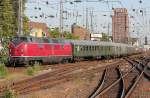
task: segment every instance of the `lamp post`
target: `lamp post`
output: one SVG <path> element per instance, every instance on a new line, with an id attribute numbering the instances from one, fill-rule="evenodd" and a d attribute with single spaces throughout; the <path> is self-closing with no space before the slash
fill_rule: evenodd
<path id="1" fill-rule="evenodd" d="M 60 24 L 59 28 L 60 36 L 61 37 L 63 38 L 63 0 L 60 0 Z"/>

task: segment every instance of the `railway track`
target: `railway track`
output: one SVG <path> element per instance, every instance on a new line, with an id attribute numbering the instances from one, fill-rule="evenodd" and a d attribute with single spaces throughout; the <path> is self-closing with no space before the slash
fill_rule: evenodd
<path id="1" fill-rule="evenodd" d="M 50 88 L 58 84 L 68 81 L 72 80 L 76 75 L 81 75 L 79 76 L 84 77 L 89 75 L 92 73 L 99 72 L 104 70 L 104 72 L 101 80 L 100 81 L 99 85 L 89 97 L 90 98 L 95 98 L 104 96 L 104 98 L 108 98 L 110 96 L 114 96 L 114 98 L 124 98 L 126 94 L 130 95 L 130 90 L 131 88 L 136 86 L 133 86 L 135 81 L 137 81 L 136 84 L 139 82 L 136 80 L 140 80 L 141 74 L 145 74 L 146 71 L 144 70 L 149 70 L 149 67 L 144 67 L 144 65 L 147 65 L 148 59 L 147 62 L 144 58 L 141 62 L 134 60 L 127 59 L 130 64 L 132 64 L 132 69 L 131 69 L 127 72 L 123 73 L 120 69 L 120 65 L 124 65 L 122 61 L 116 62 L 106 67 L 108 68 L 97 66 L 90 67 L 87 65 L 78 66 L 72 65 L 65 65 L 62 67 L 57 69 L 57 70 L 49 72 L 33 77 L 23 80 L 16 82 L 10 84 L 9 87 L 10 88 L 15 91 L 19 94 L 26 94 L 31 93 L 38 90 Z M 1 87 L 0 90 L 0 96 L 4 92 L 7 87 Z M 111 92 L 118 92 L 112 94 Z M 127 79 L 125 79 L 129 77 L 131 78 Z M 130 84 L 128 83 L 129 81 L 130 83 Z M 112 66 L 113 64 L 113 68 Z"/>
<path id="2" fill-rule="evenodd" d="M 107 68 L 105 70 L 103 74 L 103 76 L 98 85 L 88 98 L 128 98 L 132 93 L 134 89 L 138 83 L 139 81 L 142 77 L 147 72 L 146 70 L 150 68 L 148 66 L 149 62 L 150 59 L 149 58 L 145 58 L 140 61 L 141 62 L 132 59 L 132 61 L 130 58 L 126 58 L 127 61 L 131 64 L 132 64 L 132 68 L 126 72 L 125 73 L 120 70 L 119 66 L 116 67 L 115 70 Z M 112 70 L 117 72 L 112 74 L 111 73 L 111 72 L 107 70 Z M 112 75 L 108 77 L 107 74 L 108 74 Z M 109 81 L 114 81 L 112 82 L 107 82 Z"/>
<path id="3" fill-rule="evenodd" d="M 103 70 L 105 69 L 100 66 L 94 67 L 93 65 L 91 68 L 87 65 L 77 66 L 71 65 L 73 66 L 66 66 L 63 68 L 61 68 L 57 70 L 43 74 L 27 79 L 23 80 L 13 83 L 10 84 L 9 87 L 10 88 L 20 94 L 25 94 L 33 92 L 39 90 L 49 88 L 56 85 L 60 83 L 63 83 L 70 80 L 74 78 L 77 74 L 82 76 L 82 73 L 86 73 L 86 75 L 92 74 L 90 73 L 93 72 L 98 72 Z M 2 95 L 2 94 L 5 90 L 8 87 L 1 87 L 0 91 L 1 95 Z M 111 66 L 115 64 L 121 63 L 121 61 L 108 65 Z"/>

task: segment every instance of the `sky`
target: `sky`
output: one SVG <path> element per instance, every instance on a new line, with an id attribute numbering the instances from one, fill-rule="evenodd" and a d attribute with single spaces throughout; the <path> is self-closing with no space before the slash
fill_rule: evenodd
<path id="1" fill-rule="evenodd" d="M 63 8 L 64 12 L 63 17 L 64 15 L 64 23 L 63 21 L 64 26 L 64 30 L 69 31 L 73 23 L 77 23 L 79 25 L 83 27 L 85 27 L 86 23 L 86 10 L 88 7 L 88 25 L 89 31 L 96 33 L 100 33 L 104 32 L 110 34 L 111 34 L 111 25 L 112 21 L 111 17 L 113 14 L 112 8 L 119 8 L 123 7 L 128 9 L 130 20 L 130 35 L 136 37 L 140 37 L 142 41 L 142 39 L 146 36 L 149 35 L 150 29 L 147 27 L 150 27 L 150 17 L 149 19 L 150 13 L 150 0 L 104 0 L 110 2 L 99 2 L 99 0 L 81 0 L 82 2 L 80 3 L 70 2 L 75 0 L 62 0 L 66 3 L 63 3 L 64 7 Z M 28 1 L 26 5 L 26 10 L 25 12 L 31 21 L 39 22 L 43 22 L 47 24 L 50 28 L 57 27 L 58 27 L 60 22 L 59 21 L 60 10 L 59 8 L 60 0 L 29 0 Z M 144 13 L 142 15 L 140 11 L 141 10 L 143 10 Z M 93 24 L 91 27 L 91 23 Z M 142 1 L 142 3 L 139 2 Z M 116 2 L 119 1 L 121 2 Z M 134 12 L 133 10 L 134 8 Z"/>

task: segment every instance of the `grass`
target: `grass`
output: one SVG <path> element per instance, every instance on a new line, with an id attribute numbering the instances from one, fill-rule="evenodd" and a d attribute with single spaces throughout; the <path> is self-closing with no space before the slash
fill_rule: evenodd
<path id="1" fill-rule="evenodd" d="M 17 98 L 15 92 L 13 90 L 9 89 L 8 89 L 3 93 L 5 94 L 1 97 L 4 98 Z"/>
<path id="2" fill-rule="evenodd" d="M 7 67 L 6 69 L 5 64 L 1 63 L 3 64 L 0 64 L 0 78 L 4 78 L 7 74 Z"/>
<path id="3" fill-rule="evenodd" d="M 41 66 L 37 61 L 34 65 L 27 68 L 27 75 L 31 76 L 38 72 L 38 71 L 42 70 Z"/>
<path id="4" fill-rule="evenodd" d="M 27 70 L 27 75 L 31 76 L 34 75 L 34 71 L 32 67 L 28 67 Z"/>

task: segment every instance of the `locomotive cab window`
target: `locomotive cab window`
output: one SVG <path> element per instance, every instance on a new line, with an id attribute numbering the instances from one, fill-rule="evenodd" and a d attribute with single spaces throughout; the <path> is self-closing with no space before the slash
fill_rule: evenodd
<path id="1" fill-rule="evenodd" d="M 53 43 L 58 43 L 59 41 L 55 39 L 52 39 Z"/>
<path id="2" fill-rule="evenodd" d="M 49 43 L 49 40 L 45 38 L 43 40 L 44 43 Z"/>
<path id="3" fill-rule="evenodd" d="M 26 37 L 16 37 L 11 41 L 16 45 L 18 45 L 23 42 L 28 42 Z"/>

